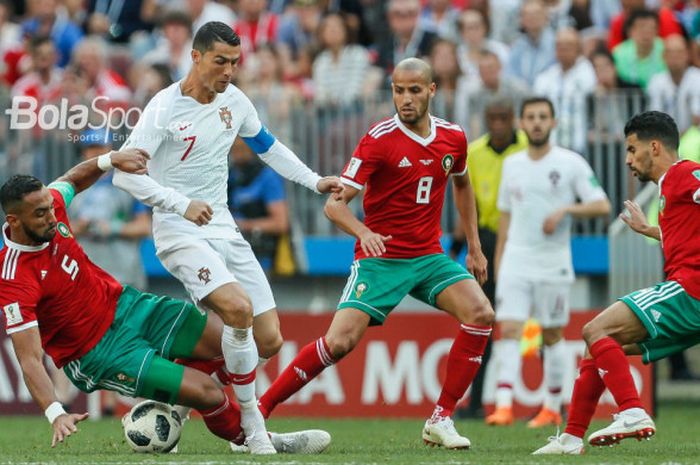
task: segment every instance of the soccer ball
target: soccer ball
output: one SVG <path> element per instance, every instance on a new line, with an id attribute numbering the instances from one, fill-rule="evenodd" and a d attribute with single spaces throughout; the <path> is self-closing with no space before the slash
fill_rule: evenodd
<path id="1" fill-rule="evenodd" d="M 122 419 L 126 440 L 129 445 L 135 452 L 148 453 L 166 453 L 172 450 L 177 444 L 180 438 L 182 423 L 180 416 L 170 405 L 150 400 L 146 400 L 134 406 Z"/>

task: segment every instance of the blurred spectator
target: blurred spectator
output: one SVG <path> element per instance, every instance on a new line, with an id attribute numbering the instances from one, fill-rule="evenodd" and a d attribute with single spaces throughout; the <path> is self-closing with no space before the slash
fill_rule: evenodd
<path id="1" fill-rule="evenodd" d="M 450 0 L 428 0 L 427 4 L 420 14 L 420 27 L 424 30 L 432 32 L 441 38 L 456 41 L 458 40 L 457 25 L 457 20 L 459 16 L 459 10 L 453 7 Z"/>
<path id="2" fill-rule="evenodd" d="M 273 269 L 275 257 L 281 238 L 289 232 L 289 215 L 283 178 L 267 165 L 238 137 L 232 148 L 232 167 L 229 174 L 229 186 L 228 197 L 229 207 L 238 227 L 245 238 L 250 244 L 256 257 L 265 271 L 269 273 Z"/>
<path id="3" fill-rule="evenodd" d="M 556 35 L 556 44 L 555 51 L 557 62 L 537 76 L 533 89 L 535 94 L 548 97 L 554 104 L 558 122 L 552 134 L 553 143 L 575 151 L 579 153 L 586 153 L 586 135 L 587 131 L 586 104 L 586 96 L 596 87 L 596 78 L 594 70 L 589 60 L 581 55 L 581 44 L 579 34 L 575 29 L 567 28 L 558 31 Z"/>
<path id="4" fill-rule="evenodd" d="M 513 26 L 518 23 L 522 4 L 522 0 L 488 0 L 488 15 L 482 10 L 483 15 L 489 18 L 489 23 L 490 37 L 498 41 L 511 45 L 517 38 L 519 34 L 519 29 Z"/>
<path id="5" fill-rule="evenodd" d="M 555 62 L 554 48 L 555 38 L 554 33 L 548 26 L 547 12 L 542 0 L 526 0 L 521 9 L 521 24 L 524 31 L 512 45 L 510 57 L 506 71 L 509 75 L 517 77 L 525 81 L 529 86 L 533 85 L 537 75 Z"/>
<path id="6" fill-rule="evenodd" d="M 268 11 L 267 10 L 267 0 L 238 0 L 238 18 L 234 25 L 234 29 L 241 38 L 241 45 L 242 55 L 244 59 L 250 54 L 256 51 L 259 46 L 267 44 L 274 43 L 277 39 L 279 20 L 278 16 Z"/>
<path id="7" fill-rule="evenodd" d="M 555 31 L 561 28 L 574 26 L 574 21 L 570 15 L 573 2 L 572 0 L 543 0 L 546 8 L 550 26 Z"/>
<path id="8" fill-rule="evenodd" d="M 339 14 L 329 14 L 322 20 L 319 32 L 320 39 L 323 49 L 313 62 L 313 77 L 315 97 L 315 101 L 322 104 L 331 103 L 349 103 L 376 90 L 380 81 L 381 77 L 371 71 L 369 55 L 365 47 L 348 43 L 348 29 L 343 17 Z"/>
<path id="9" fill-rule="evenodd" d="M 290 115 L 292 107 L 301 100 L 301 93 L 292 85 L 283 81 L 282 62 L 276 48 L 271 45 L 260 46 L 257 52 L 246 61 L 245 67 L 239 74 L 241 88 L 253 103 L 260 119 L 268 127 L 275 128 L 275 133 L 280 140 L 289 140 L 293 137 L 290 132 Z"/>
<path id="10" fill-rule="evenodd" d="M 458 54 L 460 67 L 463 73 L 468 76 L 476 76 L 478 73 L 478 62 L 481 51 L 486 50 L 493 52 L 498 56 L 501 63 L 507 63 L 509 55 L 509 48 L 504 44 L 495 40 L 487 38 L 487 25 L 483 15 L 479 10 L 470 9 L 462 12 L 458 19 L 458 29 L 460 33 L 460 39 L 458 42 Z"/>
<path id="11" fill-rule="evenodd" d="M 607 36 L 610 25 L 614 17 L 616 17 L 620 12 L 622 8 L 620 0 L 590 0 L 590 15 L 595 28 L 599 31 L 605 31 L 606 36 Z"/>
<path id="12" fill-rule="evenodd" d="M 192 34 L 194 35 L 201 26 L 206 23 L 212 21 L 219 21 L 229 25 L 235 24 L 236 20 L 236 16 L 232 10 L 226 6 L 211 0 L 185 0 L 186 8 L 192 19 Z"/>
<path id="13" fill-rule="evenodd" d="M 173 81 L 177 81 L 185 77 L 191 68 L 192 60 L 191 56 L 192 48 L 192 22 L 187 13 L 172 10 L 165 13 L 161 19 L 162 37 L 157 46 L 143 57 L 142 62 L 148 65 L 155 64 L 163 64 L 167 66 L 170 71 L 170 76 Z"/>
<path id="14" fill-rule="evenodd" d="M 422 29 L 419 24 L 418 18 L 420 10 L 420 4 L 418 0 L 389 0 L 387 11 L 388 22 L 391 34 L 387 40 L 377 45 L 379 53 L 378 64 L 388 76 L 393 72 L 393 68 L 399 61 L 409 57 L 423 57 L 428 55 L 432 44 L 437 38 L 436 34 Z"/>
<path id="15" fill-rule="evenodd" d="M 368 47 L 373 44 L 373 35 L 369 29 L 366 19 L 366 15 L 371 13 L 373 5 L 371 5 L 379 0 L 325 0 L 327 13 L 339 13 L 343 15 L 348 26 L 349 34 L 352 42 L 356 42 L 364 46 Z"/>
<path id="16" fill-rule="evenodd" d="M 627 23 L 630 16 L 634 11 L 646 9 L 645 0 L 621 0 L 622 11 L 611 20 L 608 38 L 608 46 L 609 50 L 614 51 L 615 47 L 620 44 L 631 36 Z M 654 14 L 657 19 L 657 35 L 664 38 L 673 34 L 683 34 L 682 28 L 673 11 L 666 7 L 662 7 Z"/>
<path id="17" fill-rule="evenodd" d="M 484 133 L 486 127 L 484 117 L 484 105 L 489 98 L 497 95 L 512 99 L 516 106 L 528 95 L 529 89 L 526 83 L 514 77 L 502 74 L 502 68 L 498 57 L 495 53 L 485 50 L 480 53 L 479 64 L 479 76 L 478 80 L 468 79 L 463 79 L 458 87 L 456 99 L 455 120 L 467 130 L 467 134 L 471 137 L 479 136 Z"/>
<path id="18" fill-rule="evenodd" d="M 111 171 L 104 175 L 91 187 L 81 195 L 76 196 L 69 210 L 73 232 L 86 253 L 90 254 L 90 259 L 121 282 L 139 289 L 146 289 L 147 283 L 140 252 L 140 240 L 151 235 L 151 218 L 148 208 L 134 199 L 131 195 L 113 186 Z M 94 158 L 112 149 L 112 135 L 104 129 L 87 129 L 81 133 L 79 138 L 81 157 L 85 160 Z"/>
<path id="19" fill-rule="evenodd" d="M 663 56 L 668 70 L 654 75 L 651 79 L 647 88 L 647 93 L 649 97 L 649 109 L 661 111 L 671 115 L 676 121 L 679 130 L 682 134 L 692 125 L 700 125 L 700 69 L 689 65 L 689 54 L 688 45 L 684 37 L 677 35 L 671 35 L 664 40 L 664 49 Z"/>
<path id="20" fill-rule="evenodd" d="M 454 120 L 454 112 L 456 104 L 456 92 L 459 80 L 463 78 L 458 61 L 456 44 L 450 40 L 440 39 L 434 43 L 429 56 L 429 61 L 433 70 L 433 79 L 437 86 L 436 93 L 432 103 L 432 111 L 444 118 L 451 121 Z"/>
<path id="21" fill-rule="evenodd" d="M 658 36 L 658 19 L 656 14 L 648 10 L 634 10 L 627 19 L 627 30 L 630 38 L 614 48 L 613 54 L 618 75 L 625 81 L 639 85 L 644 89 L 654 74 L 666 71 L 666 66 L 663 59 L 663 42 Z"/>
<path id="22" fill-rule="evenodd" d="M 57 53 L 54 45 L 50 38 L 46 37 L 36 37 L 31 40 L 29 51 L 31 59 L 32 71 L 21 78 L 13 85 L 11 92 L 11 96 L 27 96 L 35 98 L 38 103 L 38 109 L 44 103 L 58 100 L 61 96 L 62 92 L 62 74 L 61 69 L 57 67 Z"/>
<path id="23" fill-rule="evenodd" d="M 313 47 L 317 44 L 317 39 L 316 35 L 320 24 L 323 11 L 318 0 L 295 0 L 285 14 L 281 17 L 278 35 L 278 45 L 281 46 L 280 50 L 290 55 L 292 61 L 298 60 L 299 51 L 303 48 Z"/>
<path id="24" fill-rule="evenodd" d="M 65 9 L 59 6 L 57 0 L 32 0 L 28 3 L 31 16 L 21 24 L 23 33 L 33 36 L 49 36 L 53 40 L 58 52 L 58 65 L 63 68 L 69 61 L 71 57 L 73 49 L 82 38 L 83 34 L 79 27 L 70 20 Z"/>
<path id="25" fill-rule="evenodd" d="M 139 31 L 151 31 L 152 23 L 145 21 L 142 17 L 142 10 L 151 0 L 87 0 L 87 20 L 85 26 L 88 34 L 100 36 L 112 42 L 127 43 L 134 32 Z"/>
<path id="26" fill-rule="evenodd" d="M 0 0 L 0 57 L 2 57 L 8 50 L 21 44 L 21 29 L 19 25 L 10 21 L 13 12 L 11 3 L 7 0 Z M 1 68 L 0 70 L 0 75 L 4 74 Z"/>
<path id="27" fill-rule="evenodd" d="M 138 75 L 132 80 L 136 83 L 134 93 L 133 103 L 139 108 L 145 108 L 146 105 L 157 92 L 169 86 L 173 83 L 171 76 L 170 70 L 165 64 L 155 64 L 145 68 L 139 67 L 132 68 Z"/>
<path id="28" fill-rule="evenodd" d="M 108 67 L 108 53 L 105 42 L 101 39 L 96 37 L 88 37 L 79 43 L 75 49 L 72 59 L 79 77 L 85 80 L 88 89 L 87 98 L 106 97 L 107 101 L 98 104 L 102 107 L 127 106 L 131 98 L 131 91 L 121 76 Z"/>

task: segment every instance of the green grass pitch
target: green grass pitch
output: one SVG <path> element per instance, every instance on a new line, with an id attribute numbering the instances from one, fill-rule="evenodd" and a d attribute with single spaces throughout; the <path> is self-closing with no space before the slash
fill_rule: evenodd
<path id="1" fill-rule="evenodd" d="M 420 439 L 421 420 L 370 420 L 282 419 L 269 421 L 270 429 L 280 431 L 322 427 L 332 434 L 333 442 L 324 454 L 312 456 L 280 455 L 260 458 L 244 454 L 231 454 L 226 443 L 209 434 L 201 421 L 188 422 L 183 432 L 178 455 L 144 455 L 131 452 L 124 440 L 120 421 L 113 419 L 82 423 L 78 434 L 55 449 L 50 448 L 50 429 L 45 419 L 36 417 L 0 417 L 0 464 L 59 464 L 111 465 L 137 463 L 144 464 L 198 464 L 207 465 L 230 464 L 411 464 L 612 464 L 630 465 L 637 464 L 700 464 L 700 444 L 697 440 L 700 429 L 700 404 L 668 403 L 660 406 L 657 424 L 658 434 L 650 441 L 627 440 L 617 447 L 589 448 L 584 456 L 537 457 L 528 455 L 535 449 L 544 444 L 553 429 L 530 431 L 521 422 L 513 427 L 499 428 L 487 427 L 480 420 L 458 421 L 457 428 L 472 440 L 472 449 L 468 451 L 449 451 L 425 447 Z M 607 422 L 596 422 L 594 428 L 605 426 Z"/>

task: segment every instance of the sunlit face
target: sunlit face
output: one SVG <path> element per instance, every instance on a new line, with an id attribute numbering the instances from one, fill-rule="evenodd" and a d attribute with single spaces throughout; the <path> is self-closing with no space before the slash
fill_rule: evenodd
<path id="1" fill-rule="evenodd" d="M 647 181 L 651 180 L 652 168 L 652 158 L 651 153 L 653 144 L 659 144 L 655 141 L 641 141 L 634 132 L 627 136 L 625 141 L 626 147 L 625 163 L 632 172 L 635 177 L 642 181 Z"/>
<path id="2" fill-rule="evenodd" d="M 417 123 L 428 116 L 427 115 L 431 98 L 435 95 L 436 84 L 428 82 L 420 71 L 398 69 L 393 72 L 392 79 L 392 92 L 394 105 L 400 120 L 404 123 L 412 125 Z"/>
<path id="3" fill-rule="evenodd" d="M 580 45 L 578 37 L 576 33 L 572 31 L 562 31 L 557 35 L 555 45 L 555 54 L 558 62 L 566 69 L 572 67 L 576 62 L 579 55 Z"/>
<path id="4" fill-rule="evenodd" d="M 211 49 L 202 54 L 197 50 L 193 50 L 192 54 L 193 60 L 200 76 L 202 84 L 209 90 L 221 93 L 225 91 L 238 68 L 238 63 L 240 59 L 241 49 L 239 45 L 233 46 L 223 42 L 215 42 Z"/>
<path id="5" fill-rule="evenodd" d="M 551 109 L 547 103 L 543 102 L 539 103 L 533 103 L 529 104 L 524 108 L 520 123 L 528 138 L 530 144 L 536 147 L 544 146 L 548 143 L 551 131 L 556 125 Z"/>
<path id="6" fill-rule="evenodd" d="M 7 213 L 7 221 L 12 228 L 20 227 L 29 238 L 38 244 L 44 243 L 49 241 L 55 236 L 57 223 L 54 210 L 54 200 L 48 188 L 44 187 L 43 188 L 25 195 L 21 204 L 15 213 Z"/>

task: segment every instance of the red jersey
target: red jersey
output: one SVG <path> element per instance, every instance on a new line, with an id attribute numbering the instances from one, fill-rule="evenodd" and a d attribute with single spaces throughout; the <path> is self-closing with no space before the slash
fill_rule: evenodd
<path id="1" fill-rule="evenodd" d="M 343 182 L 358 189 L 367 188 L 364 197 L 365 225 L 375 233 L 393 236 L 392 240 L 386 243 L 386 253 L 382 258 L 410 258 L 443 252 L 440 242 L 441 233 L 441 215 L 449 174 L 466 174 L 467 141 L 464 132 L 458 125 L 430 116 L 431 134 L 425 139 L 411 131 L 402 124 L 397 115 L 375 124 L 361 140 L 340 176 Z M 355 247 L 355 259 L 365 258 L 358 240 Z"/>
<path id="2" fill-rule="evenodd" d="M 52 240 L 39 246 L 27 246 L 14 243 L 9 236 L 9 227 L 6 223 L 3 227 L 4 248 L 0 252 L 1 273 L 0 278 L 0 306 L 5 316 L 7 333 L 11 334 L 39 325 L 43 348 L 59 367 L 84 355 L 96 345 L 113 322 L 117 302 L 123 287 L 111 276 L 91 262 L 73 236 L 69 226 L 65 202 L 59 191 L 51 189 L 57 221 L 57 232 Z"/>
<path id="3" fill-rule="evenodd" d="M 689 294 L 696 299 L 700 298 L 700 164 L 687 160 L 682 160 L 674 164 L 659 181 L 660 194 L 659 205 L 659 225 L 661 233 L 663 251 L 665 262 L 664 270 L 667 280 L 677 281 L 685 290 Z"/>

